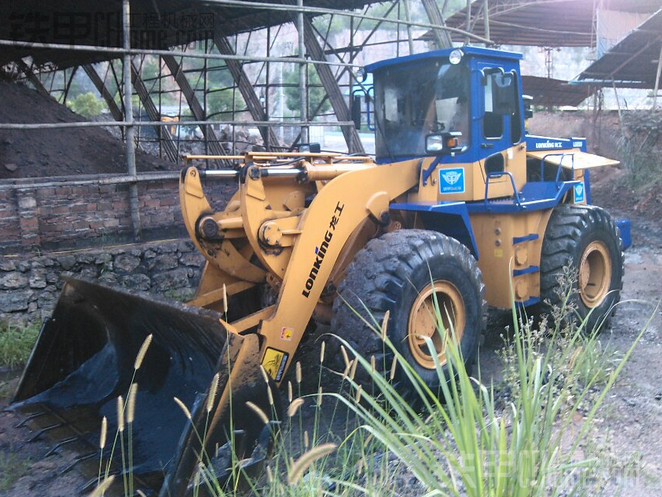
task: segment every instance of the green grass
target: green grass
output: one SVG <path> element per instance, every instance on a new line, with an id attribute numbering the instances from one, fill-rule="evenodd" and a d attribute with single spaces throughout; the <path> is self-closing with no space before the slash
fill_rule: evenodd
<path id="1" fill-rule="evenodd" d="M 0 453 L 0 492 L 4 492 L 10 489 L 16 481 L 28 472 L 31 462 L 27 459 L 22 459 L 15 454 L 11 453 Z"/>
<path id="2" fill-rule="evenodd" d="M 39 325 L 33 325 L 21 327 L 4 322 L 0 324 L 0 367 L 5 366 L 12 370 L 25 364 L 34 345 L 39 331 Z"/>
<path id="3" fill-rule="evenodd" d="M 445 402 L 427 388 L 412 368 L 408 366 L 390 342 L 386 342 L 417 390 L 417 403 L 424 407 L 420 411 L 413 408 L 411 399 L 404 399 L 385 377 L 372 371 L 369 359 L 361 357 L 344 341 L 344 346 L 371 376 L 376 388 L 370 395 L 361 390 L 358 403 L 359 385 L 346 375 L 344 381 L 355 393 L 325 393 L 329 405 L 343 404 L 358 417 L 358 426 L 339 440 L 337 453 L 312 462 L 305 477 L 293 484 L 286 481 L 293 468 L 291 445 L 282 442 L 272 462 L 269 482 L 253 482 L 253 494 L 271 497 L 317 495 L 391 495 L 400 488 L 405 474 L 405 482 L 416 481 L 416 491 L 425 496 L 516 497 L 570 495 L 590 495 L 589 482 L 596 470 L 597 458 L 585 458 L 578 446 L 586 441 L 597 412 L 634 348 L 641 334 L 625 354 L 617 354 L 583 329 L 583 323 L 548 328 L 545 320 L 537 327 L 523 315 L 513 311 L 514 331 L 502 354 L 508 374 L 505 385 L 486 385 L 466 373 L 458 346 L 448 342 L 449 374 L 438 365 Z M 319 433 L 310 440 L 310 449 L 330 441 L 328 433 Z M 506 389 L 511 393 L 505 404 L 499 394 Z M 293 421 L 287 418 L 285 433 Z M 375 323 L 374 332 L 379 333 L 379 324 Z"/>
<path id="4" fill-rule="evenodd" d="M 385 342 L 415 389 L 415 399 L 402 397 L 386 376 L 373 370 L 370 359 L 363 357 L 341 338 L 350 362 L 343 373 L 341 391 L 302 395 L 296 383 L 292 388 L 291 406 L 302 405 L 282 418 L 282 431 L 264 477 L 248 479 L 248 495 L 271 497 L 394 495 L 404 487 L 420 496 L 515 497 L 590 495 L 595 473 L 599 471 L 598 458 L 587 456 L 580 449 L 590 436 L 597 413 L 644 332 L 646 326 L 625 353 L 618 354 L 573 320 L 555 319 L 553 328 L 545 321 L 536 325 L 523 314 L 513 310 L 513 329 L 501 355 L 504 362 L 504 385 L 483 384 L 481 377 L 471 377 L 466 372 L 458 345 L 447 341 L 448 369 L 436 363 L 445 401 L 429 389 L 387 338 Z M 223 489 L 216 480 L 207 454 L 201 454 L 197 481 L 218 496 L 239 495 L 232 483 Z M 362 368 L 370 375 L 373 387 L 365 388 L 354 381 L 356 368 Z M 304 421 L 303 410 L 317 409 L 313 422 Z M 329 373 L 320 363 L 318 384 Z M 561 316 L 574 311 L 565 308 L 557 310 Z M 381 333 L 380 323 L 374 323 L 374 333 Z M 437 318 L 442 335 L 442 321 L 437 308 Z M 339 428 L 336 434 L 328 426 Z"/>

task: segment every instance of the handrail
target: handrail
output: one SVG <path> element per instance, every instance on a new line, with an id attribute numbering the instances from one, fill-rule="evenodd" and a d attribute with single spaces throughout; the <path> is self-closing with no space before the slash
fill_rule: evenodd
<path id="1" fill-rule="evenodd" d="M 543 156 L 541 160 L 541 170 L 540 181 L 544 181 L 544 163 L 548 157 L 557 156 L 561 157 L 557 170 L 555 182 L 559 182 L 561 170 L 562 170 L 563 160 L 566 156 L 571 156 L 571 166 L 572 178 L 574 179 L 574 162 L 575 157 L 573 153 L 555 152 L 557 153 L 550 153 Z"/>
<path id="2" fill-rule="evenodd" d="M 484 204 L 488 207 L 488 196 L 490 180 L 492 178 L 497 178 L 506 175 L 510 178 L 511 185 L 513 190 L 514 198 L 516 205 L 521 209 L 526 208 L 522 204 L 521 199 L 517 190 L 515 181 L 514 177 L 512 173 L 508 171 L 498 171 L 494 172 L 491 172 L 487 174 L 485 185 L 485 193 Z"/>

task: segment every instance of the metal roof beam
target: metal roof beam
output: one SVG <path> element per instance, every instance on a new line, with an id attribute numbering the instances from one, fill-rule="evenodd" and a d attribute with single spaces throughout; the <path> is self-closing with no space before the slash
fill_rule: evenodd
<path id="1" fill-rule="evenodd" d="M 111 114 L 116 121 L 122 121 L 123 117 L 122 113 L 114 99 L 110 93 L 104 82 L 91 64 L 84 64 L 82 67 L 88 77 L 102 97 L 108 107 Z"/>
<path id="2" fill-rule="evenodd" d="M 26 76 L 28 80 L 32 83 L 35 88 L 37 92 L 45 96 L 52 97 L 48 91 L 44 86 L 40 79 L 33 72 L 31 67 L 26 64 L 22 59 L 17 60 L 17 64 L 19 68 Z"/>
<path id="3" fill-rule="evenodd" d="M 163 60 L 183 93 L 192 112 L 196 120 L 201 121 L 206 121 L 206 115 L 187 79 L 185 75 L 181 70 L 181 66 L 175 59 L 174 55 L 164 55 Z M 227 152 L 218 139 L 213 129 L 210 125 L 204 125 L 200 127 L 208 144 L 211 154 L 216 155 L 227 155 Z M 227 167 L 232 167 L 232 162 L 225 160 L 221 160 L 218 162 Z"/>
<path id="4" fill-rule="evenodd" d="M 423 6 L 431 23 L 444 27 L 446 27 L 445 21 L 437 3 L 436 0 L 422 0 Z M 434 28 L 432 29 L 435 39 L 438 48 L 443 49 L 452 47 L 452 41 L 448 31 L 440 29 Z"/>
<path id="5" fill-rule="evenodd" d="M 335 78 L 331 69 L 328 65 L 315 64 L 315 67 L 326 92 L 337 119 L 340 121 L 351 121 L 351 115 L 348 107 L 339 85 Z M 311 59 L 315 61 L 325 61 L 325 56 L 322 48 L 314 34 L 312 23 L 307 15 L 304 19 L 304 38 L 307 51 Z M 357 131 L 354 125 L 342 125 L 341 130 L 347 144 L 349 153 L 365 153 L 363 146 Z"/>
<path id="6" fill-rule="evenodd" d="M 267 121 L 268 119 L 253 86 L 250 82 L 242 64 L 239 61 L 227 59 L 226 64 L 241 94 L 252 117 L 256 121 Z M 266 148 L 268 150 L 272 147 L 279 147 L 279 141 L 272 127 L 260 126 L 259 130 Z M 227 55 L 235 55 L 235 53 L 226 37 L 220 35 L 219 31 L 215 31 L 213 41 L 221 53 Z"/>
<path id="7" fill-rule="evenodd" d="M 141 78 L 138 70 L 133 62 L 131 62 L 132 84 L 146 111 L 151 121 L 161 121 L 161 115 L 153 101 L 146 86 Z M 156 128 L 160 143 L 169 159 L 173 162 L 178 162 L 178 155 L 177 148 L 168 129 L 160 126 Z"/>

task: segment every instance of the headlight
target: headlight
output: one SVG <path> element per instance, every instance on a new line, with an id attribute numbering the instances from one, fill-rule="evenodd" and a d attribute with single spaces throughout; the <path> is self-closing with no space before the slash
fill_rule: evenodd
<path id="1" fill-rule="evenodd" d="M 454 65 L 456 65 L 460 63 L 462 59 L 463 55 L 463 52 L 459 49 L 455 49 L 450 53 L 449 58 L 449 62 Z"/>
<path id="2" fill-rule="evenodd" d="M 431 134 L 426 136 L 426 152 L 434 154 L 443 151 L 444 145 L 443 138 L 441 134 Z"/>

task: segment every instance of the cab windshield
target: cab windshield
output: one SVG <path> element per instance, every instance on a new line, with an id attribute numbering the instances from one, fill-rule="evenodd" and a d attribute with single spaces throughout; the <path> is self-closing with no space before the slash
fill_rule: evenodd
<path id="1" fill-rule="evenodd" d="M 463 64 L 455 65 L 439 62 L 428 62 L 424 65 L 388 68 L 375 74 L 375 109 L 377 122 L 376 143 L 376 153 L 378 157 L 402 157 L 425 156 L 425 135 L 432 133 L 455 131 L 461 132 L 460 145 L 466 145 L 469 141 L 469 71 Z"/>

